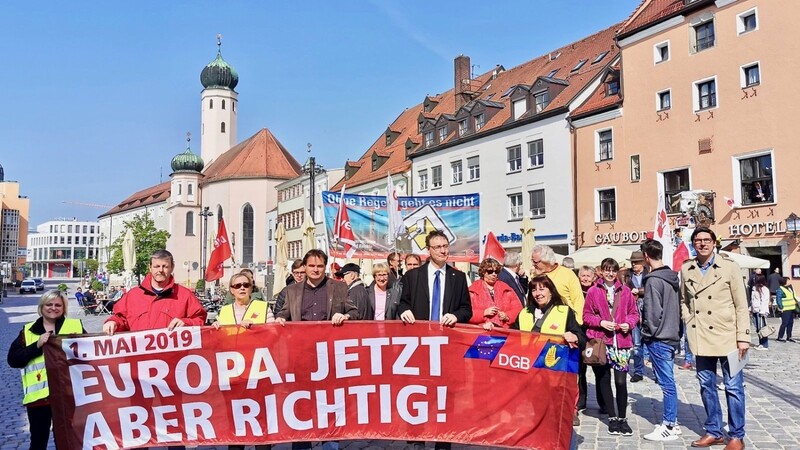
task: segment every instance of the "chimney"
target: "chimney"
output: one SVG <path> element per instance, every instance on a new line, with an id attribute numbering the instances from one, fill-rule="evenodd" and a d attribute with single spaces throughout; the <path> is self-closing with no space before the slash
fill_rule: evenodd
<path id="1" fill-rule="evenodd" d="M 455 105 L 456 111 L 468 102 L 470 98 L 470 96 L 467 92 L 470 86 L 471 71 L 470 58 L 462 54 L 455 58 L 454 63 L 454 83 Z"/>

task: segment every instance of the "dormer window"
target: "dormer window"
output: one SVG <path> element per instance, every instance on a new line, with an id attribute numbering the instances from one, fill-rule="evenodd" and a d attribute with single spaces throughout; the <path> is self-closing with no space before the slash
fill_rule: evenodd
<path id="1" fill-rule="evenodd" d="M 372 170 L 373 172 L 377 170 L 378 168 L 378 159 L 377 155 L 373 154 L 371 164 L 372 162 Z"/>
<path id="2" fill-rule="evenodd" d="M 438 102 L 433 100 L 429 97 L 426 97 L 424 103 L 423 102 L 424 112 L 431 112 L 438 104 Z"/>
<path id="3" fill-rule="evenodd" d="M 418 124 L 418 133 L 422 133 L 422 130 L 424 125 L 424 121 L 419 121 Z"/>
<path id="4" fill-rule="evenodd" d="M 439 141 L 439 142 L 443 142 L 446 138 L 448 133 L 447 132 L 447 127 L 441 127 L 438 129 Z"/>
<path id="5" fill-rule="evenodd" d="M 482 114 L 478 114 L 475 118 L 475 130 L 478 131 L 484 126 L 485 122 L 485 113 L 480 113 Z"/>
<path id="6" fill-rule="evenodd" d="M 434 142 L 434 133 L 431 129 L 430 131 L 425 132 L 424 138 L 425 142 L 425 147 L 427 148 L 432 146 Z"/>
<path id="7" fill-rule="evenodd" d="M 620 89 L 619 80 L 615 79 L 614 79 L 607 81 L 607 96 L 616 95 L 619 93 L 619 87 Z"/>
<path id="8" fill-rule="evenodd" d="M 467 132 L 468 130 L 467 121 L 468 120 L 464 119 L 458 122 L 458 126 L 459 136 L 464 136 Z"/>
<path id="9" fill-rule="evenodd" d="M 527 99 L 523 98 L 513 102 L 513 115 L 515 120 L 520 118 L 527 110 Z"/>
<path id="10" fill-rule="evenodd" d="M 550 101 L 549 96 L 549 91 L 545 90 L 534 95 L 535 109 L 536 113 L 540 113 L 548 106 Z"/>

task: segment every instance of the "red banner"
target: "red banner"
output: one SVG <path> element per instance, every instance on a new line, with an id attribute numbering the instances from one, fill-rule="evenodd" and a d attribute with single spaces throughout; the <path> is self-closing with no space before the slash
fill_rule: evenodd
<path id="1" fill-rule="evenodd" d="M 327 323 L 289 323 L 284 327 L 274 324 L 245 328 L 237 327 L 196 327 L 118 334 L 113 336 L 61 337 L 49 341 L 45 349 L 56 437 L 64 449 L 113 449 L 145 446 L 243 444 L 349 439 L 424 440 L 520 448 L 569 449 L 577 391 L 578 351 L 542 335 L 503 330 L 491 333 L 474 326 L 441 327 L 438 323 L 366 322 L 350 322 L 336 328 Z"/>

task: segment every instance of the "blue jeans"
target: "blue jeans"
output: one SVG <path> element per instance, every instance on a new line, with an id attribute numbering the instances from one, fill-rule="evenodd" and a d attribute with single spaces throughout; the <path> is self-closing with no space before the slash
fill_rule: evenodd
<path id="1" fill-rule="evenodd" d="M 642 345 L 642 338 L 639 324 L 633 328 L 632 335 L 634 345 L 632 353 L 633 367 L 632 375 L 644 375 L 645 370 L 644 359 L 649 359 L 649 353 L 647 347 Z"/>
<path id="2" fill-rule="evenodd" d="M 766 326 L 766 317 L 756 313 L 751 315 L 752 321 L 756 329 L 756 334 L 760 331 L 762 327 Z M 759 345 L 764 348 L 768 348 L 769 344 L 768 336 L 763 338 L 759 337 Z"/>
<path id="3" fill-rule="evenodd" d="M 293 442 L 292 445 L 292 450 L 297 450 L 312 449 L 312 442 Z M 338 441 L 324 441 L 323 444 L 323 450 L 339 450 L 339 445 Z"/>
<path id="4" fill-rule="evenodd" d="M 664 406 L 662 421 L 664 425 L 674 426 L 677 425 L 677 419 L 678 401 L 673 369 L 675 353 L 675 348 L 668 344 L 659 341 L 656 341 L 645 344 L 649 351 L 652 367 L 656 376 L 657 381 L 662 390 L 664 398 L 663 402 Z"/>
<path id="5" fill-rule="evenodd" d="M 696 355 L 696 363 L 697 377 L 700 383 L 700 391 L 707 418 L 704 424 L 704 428 L 708 434 L 718 438 L 723 436 L 722 425 L 722 413 L 717 388 L 717 376 L 716 372 L 717 364 L 721 362 L 723 378 L 728 409 L 728 417 L 729 437 L 743 439 L 745 432 L 745 399 L 743 383 L 743 370 L 733 377 L 730 376 L 730 367 L 726 357 L 710 357 Z"/>
<path id="6" fill-rule="evenodd" d="M 686 327 L 685 322 L 682 322 L 683 332 L 684 359 L 684 363 L 694 364 L 694 357 L 689 346 L 688 339 L 688 335 L 686 331 Z"/>

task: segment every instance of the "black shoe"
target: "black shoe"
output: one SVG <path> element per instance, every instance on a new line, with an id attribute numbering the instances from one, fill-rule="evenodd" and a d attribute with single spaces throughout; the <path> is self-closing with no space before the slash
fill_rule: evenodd
<path id="1" fill-rule="evenodd" d="M 632 436 L 633 432 L 631 428 L 627 423 L 627 419 L 623 418 L 621 418 L 617 420 L 617 424 L 618 434 L 625 436 Z"/>
<path id="2" fill-rule="evenodd" d="M 633 383 L 635 383 L 643 380 L 643 376 L 641 375 L 636 374 L 632 376 L 630 381 Z"/>
<path id="3" fill-rule="evenodd" d="M 787 340 L 781 338 L 777 338 L 776 341 L 779 342 L 786 342 Z M 794 342 L 792 339 L 789 339 L 789 341 Z"/>
<path id="4" fill-rule="evenodd" d="M 618 419 L 616 418 L 609 418 L 608 423 L 608 434 L 613 435 L 618 435 L 620 434 L 619 423 Z"/>
<path id="5" fill-rule="evenodd" d="M 787 342 L 789 342 L 796 343 L 797 341 L 795 339 L 791 338 L 787 338 Z"/>

